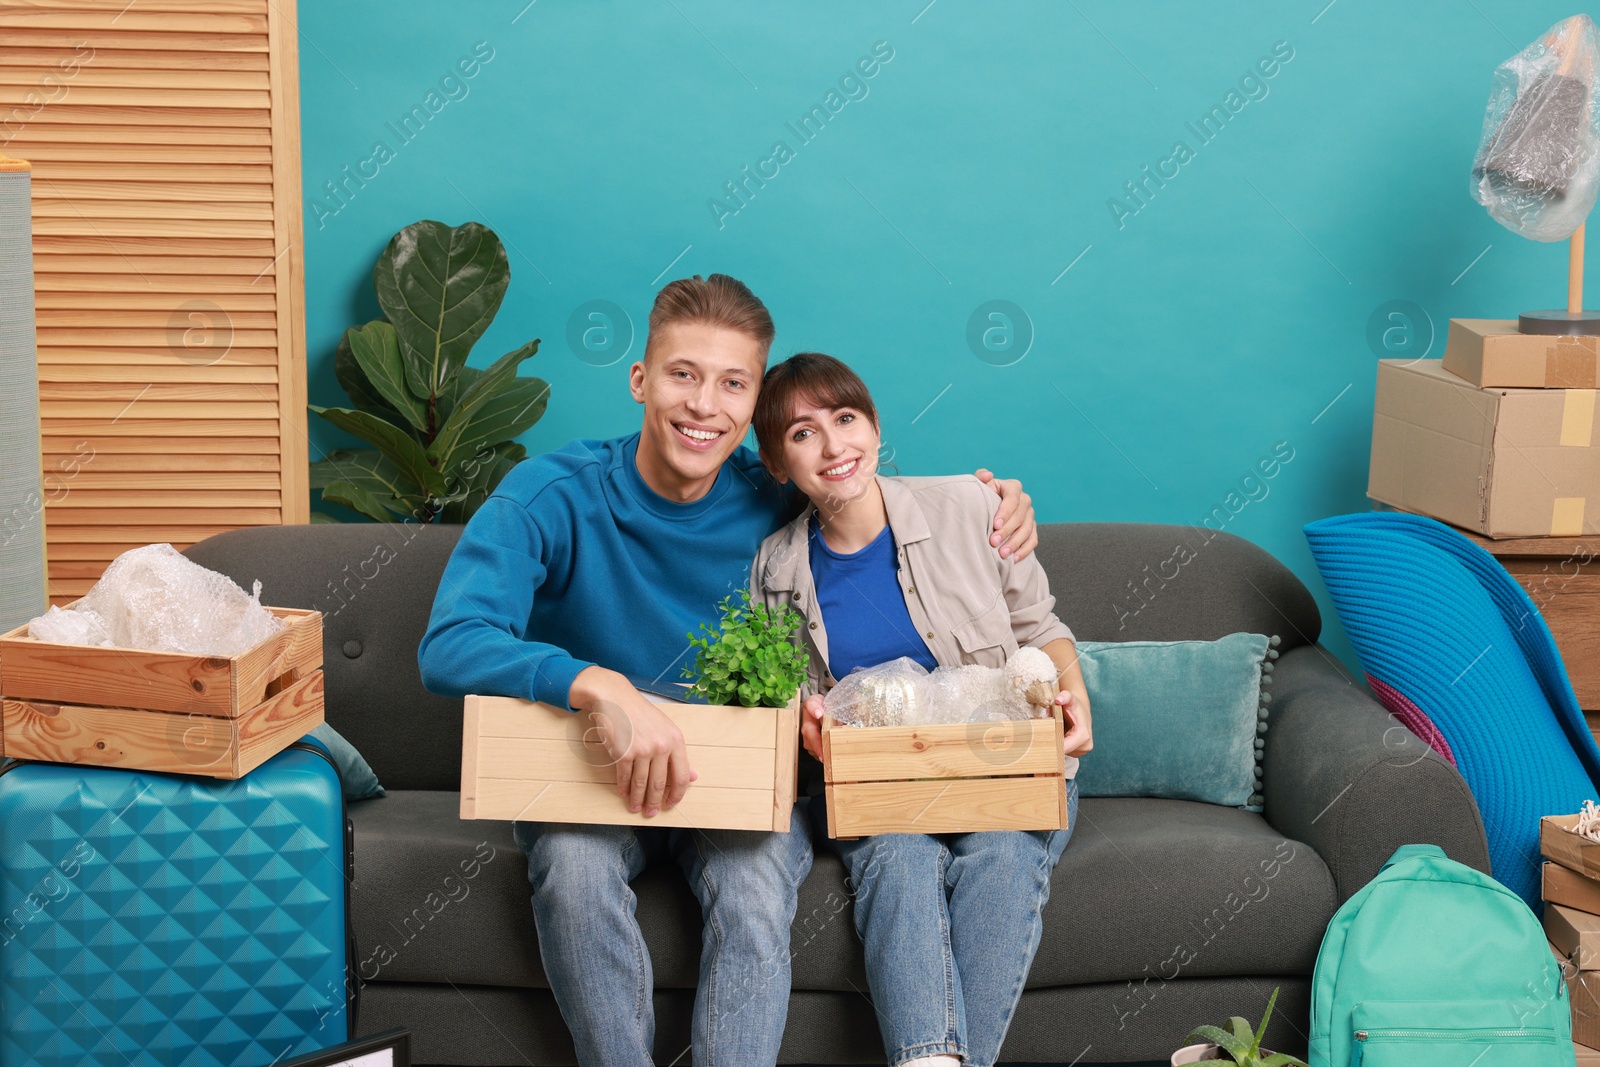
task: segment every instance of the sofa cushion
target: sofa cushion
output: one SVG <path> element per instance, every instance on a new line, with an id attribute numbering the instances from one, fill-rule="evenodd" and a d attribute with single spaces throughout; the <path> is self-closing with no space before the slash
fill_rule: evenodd
<path id="1" fill-rule="evenodd" d="M 1177 975 L 1309 974 L 1335 902 L 1332 875 L 1311 848 L 1276 835 L 1258 814 L 1200 803 L 1149 799 L 1100 798 L 1081 801 L 1078 825 L 1057 869 L 1045 915 L 1046 931 L 1028 983 L 1030 988 L 1097 982 L 1171 979 Z M 387 798 L 351 804 L 356 830 L 356 882 L 351 895 L 358 947 L 358 974 L 363 980 L 548 987 L 539 959 L 524 861 L 505 822 L 459 820 L 457 793 L 391 790 Z M 867 989 L 843 866 L 824 844 L 801 891 L 791 938 L 794 989 L 849 991 Z M 701 923 L 697 903 L 677 867 L 650 868 L 633 885 L 658 988 L 692 989 L 697 982 Z"/>

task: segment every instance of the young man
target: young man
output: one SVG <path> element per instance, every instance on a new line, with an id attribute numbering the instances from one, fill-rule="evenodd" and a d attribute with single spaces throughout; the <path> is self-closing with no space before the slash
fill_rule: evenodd
<path id="1" fill-rule="evenodd" d="M 658 294 L 650 316 L 644 359 L 630 368 L 630 390 L 645 412 L 639 433 L 607 441 L 581 440 L 518 464 L 468 523 L 444 573 L 418 659 L 426 688 L 443 695 L 496 694 L 538 700 L 597 716 L 616 772 L 620 802 L 649 818 L 678 803 L 695 778 L 679 730 L 634 685 L 658 687 L 677 679 L 688 654 L 686 635 L 714 617 L 718 600 L 747 583 L 752 560 L 763 539 L 795 516 L 804 499 L 775 485 L 755 454 L 743 446 L 775 328 L 764 304 L 736 279 L 717 274 L 672 282 Z M 670 857 L 681 866 L 701 903 L 705 931 L 692 1031 L 695 1064 L 776 1063 L 790 989 L 789 934 L 799 885 L 812 865 L 809 840 L 798 808 L 788 833 L 516 822 L 514 836 L 526 855 L 544 968 L 583 1065 L 650 1065 L 654 1038 L 651 967 L 628 883 L 650 863 Z M 1031 508 L 1018 482 L 1003 482 L 993 545 L 1022 556 L 1037 543 Z"/>

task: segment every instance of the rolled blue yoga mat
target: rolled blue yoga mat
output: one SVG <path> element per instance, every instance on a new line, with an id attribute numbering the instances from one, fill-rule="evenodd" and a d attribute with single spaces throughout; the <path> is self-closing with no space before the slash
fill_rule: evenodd
<path id="1" fill-rule="evenodd" d="M 44 612 L 46 605 L 44 522 L 30 207 L 31 177 L 28 163 L 0 155 L 0 633 Z"/>
<path id="2" fill-rule="evenodd" d="M 1304 526 L 1310 549 L 1361 664 L 1382 700 L 1397 694 L 1432 722 L 1477 802 L 1487 834 L 1493 876 L 1541 913 L 1538 833 L 1541 816 L 1577 812 L 1585 799 L 1600 799 L 1600 750 L 1588 728 L 1548 627 L 1531 599 L 1493 556 L 1442 522 L 1417 515 L 1383 512 L 1332 517 Z M 1412 709 L 1390 708 L 1402 719 Z"/>

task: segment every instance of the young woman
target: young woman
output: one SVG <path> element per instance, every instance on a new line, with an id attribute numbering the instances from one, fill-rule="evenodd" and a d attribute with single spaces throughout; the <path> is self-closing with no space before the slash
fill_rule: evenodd
<path id="1" fill-rule="evenodd" d="M 1039 942 L 1050 878 L 1077 818 L 1076 757 L 1092 748 L 1089 707 L 1071 631 L 1056 618 L 1043 567 L 1031 556 L 1019 562 L 997 557 L 987 542 L 994 514 L 993 495 L 973 476 L 896 481 L 876 475 L 881 440 L 875 407 L 862 380 L 841 361 L 819 353 L 800 353 L 766 371 L 753 417 L 761 458 L 778 482 L 794 481 L 813 507 L 764 541 L 752 571 L 752 592 L 771 607 L 788 603 L 807 620 L 800 633 L 812 663 L 801 717 L 805 749 L 819 759 L 823 694 L 850 671 L 907 656 L 929 668 L 970 664 L 998 667 L 1022 644 L 1044 649 L 1058 667 L 1058 702 L 1072 724 L 1066 735 L 1069 829 L 1049 832 L 1000 831 L 951 835 L 892 834 L 832 843 L 845 863 L 856 894 L 853 920 L 865 946 L 869 983 L 890 1065 L 994 1064 Z M 813 819 L 826 821 L 821 801 L 811 804 Z"/>

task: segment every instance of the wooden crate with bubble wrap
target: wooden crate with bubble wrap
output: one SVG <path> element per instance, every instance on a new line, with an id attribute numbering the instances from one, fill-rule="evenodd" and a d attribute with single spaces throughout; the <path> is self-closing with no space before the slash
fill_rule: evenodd
<path id="1" fill-rule="evenodd" d="M 197 775 L 226 779 L 240 778 L 323 722 L 322 615 L 316 611 L 268 606 L 285 627 L 251 648 L 230 657 L 48 642 L 29 637 L 27 624 L 0 636 L 0 753 L 15 758 Z"/>
<path id="2" fill-rule="evenodd" d="M 1063 720 L 1058 713 L 1047 718 L 994 722 L 866 727 L 841 724 L 825 715 L 822 730 L 823 765 L 829 833 L 838 840 L 886 833 L 960 833 L 990 830 L 1050 830 L 1068 827 Z"/>

